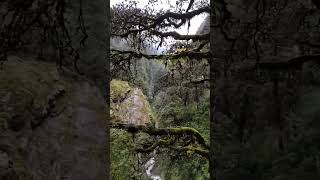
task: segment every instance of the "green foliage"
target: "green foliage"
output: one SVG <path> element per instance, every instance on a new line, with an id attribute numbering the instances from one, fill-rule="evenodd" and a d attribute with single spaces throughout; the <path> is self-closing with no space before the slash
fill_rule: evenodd
<path id="1" fill-rule="evenodd" d="M 195 129 L 205 138 L 206 142 L 209 142 L 209 134 L 210 130 L 209 121 L 209 103 L 208 99 L 204 98 L 204 100 L 198 104 L 194 103 L 185 106 L 178 101 L 174 101 L 170 103 L 164 105 L 160 108 L 155 108 L 161 120 L 160 122 L 160 126 L 167 127 L 178 126 L 191 127 Z M 209 165 L 207 159 L 203 158 L 196 154 L 190 153 L 182 154 L 168 150 L 161 153 L 158 158 L 160 163 L 161 171 L 163 174 L 164 179 L 174 179 L 179 180 L 190 179 L 202 180 L 209 179 L 209 175 L 208 171 Z"/>
<path id="2" fill-rule="evenodd" d="M 110 94 L 111 92 L 111 108 L 110 112 L 111 118 L 113 122 L 119 122 L 126 123 L 129 119 L 142 124 L 151 122 L 156 120 L 146 96 L 142 92 L 139 88 L 135 88 L 129 85 L 127 81 L 116 80 L 112 80 L 111 83 Z M 132 114 L 135 114 L 135 116 L 132 120 Z"/>
<path id="3" fill-rule="evenodd" d="M 162 175 L 165 179 L 186 180 L 207 180 L 209 179 L 208 168 L 208 161 L 205 159 L 196 155 L 191 155 L 190 157 L 172 152 L 162 152 L 164 153 L 160 155 L 161 161 L 160 159 L 160 164 Z"/>
<path id="4" fill-rule="evenodd" d="M 112 146 L 111 155 L 111 174 L 112 180 L 122 180 L 130 178 L 131 179 L 136 178 L 141 176 L 141 170 L 137 170 L 138 160 L 137 156 L 132 147 L 133 145 L 133 141 L 132 136 L 125 131 L 116 129 L 111 129 L 111 148 Z"/>
<path id="5" fill-rule="evenodd" d="M 209 138 L 209 103 L 208 99 L 206 99 L 198 104 L 195 103 L 187 105 L 184 105 L 179 102 L 175 101 L 170 102 L 172 103 L 165 104 L 160 108 L 155 108 L 156 111 L 158 115 L 161 120 L 160 125 L 164 127 L 169 126 L 182 126 L 191 127 L 197 129 L 203 136 L 208 142 Z"/>
<path id="6" fill-rule="evenodd" d="M 129 82 L 118 80 L 112 80 L 110 83 L 110 96 L 113 101 L 117 101 L 118 99 L 125 98 L 126 94 L 132 90 L 132 89 L 128 83 Z"/>
<path id="7" fill-rule="evenodd" d="M 167 82 L 163 82 L 162 76 L 166 70 L 163 64 L 159 63 L 155 63 L 151 60 L 139 59 L 136 64 L 132 64 L 130 78 L 127 76 L 119 76 L 118 78 L 129 82 L 135 86 L 140 88 L 148 98 L 153 110 L 150 118 L 152 122 L 150 126 L 160 125 L 158 127 L 177 127 L 181 126 L 195 129 L 204 137 L 206 142 L 209 142 L 209 101 L 208 97 L 204 97 L 204 93 L 199 93 L 199 103 L 193 102 L 196 96 L 195 87 L 176 86 L 174 80 Z M 208 171 L 209 165 L 207 159 L 191 151 L 187 152 L 178 152 L 174 150 L 161 147 L 157 149 L 157 153 L 155 156 L 156 162 L 156 166 L 155 170 L 160 172 L 163 179 L 175 180 L 204 180 L 209 179 L 209 175 Z M 133 172 L 144 172 L 143 168 L 135 171 L 133 167 L 137 167 L 137 159 L 130 147 L 133 143 L 128 134 L 121 132 L 121 135 L 116 136 L 111 145 L 113 152 L 112 157 L 116 151 L 121 151 L 121 155 L 115 155 L 112 160 L 113 178 L 121 178 L 128 179 Z M 154 138 L 146 135 L 140 135 L 135 137 L 135 144 L 143 144 L 147 142 L 150 144 L 154 143 Z M 174 67 L 178 62 L 184 65 L 187 59 L 181 59 L 168 62 L 167 67 Z M 185 91 L 193 97 L 188 97 L 188 103 L 184 106 L 184 101 Z M 206 91 L 207 89 L 198 91 Z M 119 142 L 122 138 L 123 142 Z"/>

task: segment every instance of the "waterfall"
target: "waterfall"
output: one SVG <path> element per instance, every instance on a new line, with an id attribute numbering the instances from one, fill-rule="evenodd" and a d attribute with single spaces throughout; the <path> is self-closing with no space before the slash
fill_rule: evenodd
<path id="1" fill-rule="evenodd" d="M 142 58 L 135 61 L 138 64 L 132 64 L 132 69 L 136 70 L 137 74 L 133 73 L 134 79 L 142 79 L 144 83 L 140 84 L 140 89 L 144 89 L 144 93 L 148 98 L 151 104 L 156 92 L 156 88 L 159 78 L 167 72 L 166 68 L 162 63 L 155 59 L 150 59 Z M 154 170 L 157 163 L 156 157 L 157 149 L 156 149 L 149 155 L 151 155 L 147 162 L 144 165 L 144 172 L 147 177 L 152 180 L 162 180 L 159 174 L 155 173 Z M 112 38 L 110 41 L 110 47 L 119 50 L 133 50 L 129 45 L 127 41 L 123 39 L 119 38 Z M 152 49 L 145 49 L 143 53 L 150 54 L 155 54 Z M 141 157 L 138 153 L 138 158 L 141 159 Z M 157 124 L 156 122 L 156 127 L 158 127 Z"/>
<path id="2" fill-rule="evenodd" d="M 148 71 L 149 77 L 149 82 L 148 95 L 150 99 L 153 99 L 154 91 L 154 80 L 155 72 L 154 72 L 155 70 L 153 61 L 150 61 L 149 64 L 149 73 Z"/>
<path id="3" fill-rule="evenodd" d="M 152 170 L 153 170 L 156 163 L 155 157 L 157 152 L 157 148 L 152 152 L 151 157 L 145 164 L 145 170 L 146 174 L 148 177 L 149 178 L 152 180 L 162 180 L 160 176 L 158 175 L 153 174 Z M 156 124 L 155 127 L 158 128 L 158 124 Z"/>
<path id="4" fill-rule="evenodd" d="M 148 65 L 146 70 L 148 74 L 148 96 L 151 101 L 152 102 L 156 92 L 155 91 L 155 87 L 157 82 L 162 75 L 166 73 L 166 69 L 164 65 L 156 60 L 152 60 L 147 60 Z"/>
<path id="5" fill-rule="evenodd" d="M 156 148 L 152 153 L 152 155 L 150 159 L 149 159 L 145 165 L 146 173 L 149 179 L 150 178 L 152 180 L 162 180 L 160 176 L 158 175 L 153 174 L 152 171 L 156 163 L 155 158 L 156 152 Z"/>
<path id="6" fill-rule="evenodd" d="M 148 97 L 150 100 L 152 102 L 156 92 L 155 91 L 155 87 L 157 82 L 162 75 L 166 73 L 166 69 L 164 65 L 158 61 L 153 59 L 151 60 L 146 60 L 147 65 L 148 64 L 146 69 L 148 76 Z M 157 163 L 156 158 L 157 148 L 152 152 L 151 156 L 144 166 L 145 168 L 145 172 L 148 178 L 149 178 L 152 180 L 162 180 L 162 178 L 160 176 L 160 175 L 154 173 L 153 171 Z M 158 124 L 156 121 L 155 127 L 158 128 Z"/>

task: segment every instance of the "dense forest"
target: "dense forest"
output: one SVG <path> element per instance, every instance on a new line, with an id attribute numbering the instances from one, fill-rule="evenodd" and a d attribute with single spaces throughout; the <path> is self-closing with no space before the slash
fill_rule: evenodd
<path id="1" fill-rule="evenodd" d="M 209 85 L 207 81 L 209 68 L 207 59 L 209 54 L 209 2 L 205 1 L 192 3 L 185 1 L 172 1 L 173 6 L 169 10 L 157 8 L 158 1 L 149 2 L 149 6 L 142 8 L 138 7 L 138 2 L 132 1 L 127 1 L 117 4 L 111 8 L 111 86 L 111 116 L 112 120 L 111 139 L 111 179 L 209 179 Z M 178 34 L 177 29 L 186 25 L 190 27 L 191 18 L 203 14 L 208 16 L 201 19 L 202 23 L 195 34 Z M 160 53 L 158 48 L 162 48 L 164 52 Z"/>
<path id="2" fill-rule="evenodd" d="M 149 10 L 136 10 L 134 6 L 126 5 L 119 6 L 114 12 L 116 32 L 112 35 L 122 37 L 132 36 L 136 45 L 156 37 L 160 47 L 164 43 L 166 37 L 187 41 L 192 39 L 192 43 L 178 43 L 171 47 L 168 55 L 157 56 L 135 50 L 115 51 L 115 57 L 122 53 L 127 55 L 125 59 L 137 58 L 158 59 L 168 67 L 173 67 L 171 79 L 166 79 L 165 83 L 177 82 L 179 76 L 183 78 L 178 87 L 180 91 L 187 85 L 195 90 L 194 102 L 198 116 L 189 114 L 193 110 L 187 109 L 177 110 L 177 106 L 172 105 L 172 101 L 166 102 L 165 106 L 171 105 L 172 109 L 158 112 L 163 108 L 158 102 L 159 98 L 163 102 L 173 94 L 167 92 L 161 97 L 153 99 L 151 103 L 154 107 L 160 125 L 166 121 L 166 116 L 161 116 L 163 112 L 167 115 L 173 108 L 175 113 L 187 113 L 187 116 L 181 116 L 173 115 L 173 121 L 179 119 L 180 123 L 166 122 L 165 127 L 175 126 L 193 127 L 205 138 L 206 133 L 200 130 L 204 127 L 208 128 L 208 124 L 199 125 L 206 122 L 207 111 L 199 111 L 202 107 L 201 98 L 208 100 L 204 90 L 210 89 L 210 120 L 210 138 L 205 139 L 210 141 L 210 170 L 211 179 L 319 179 L 319 131 L 318 120 L 319 102 L 318 98 L 319 64 L 319 1 L 306 1 L 302 0 L 290 1 L 285 0 L 277 1 L 254 0 L 250 1 L 239 1 L 217 0 L 210 3 L 210 40 L 210 54 L 200 50 L 208 44 L 208 34 L 189 35 L 185 36 L 173 31 L 168 27 L 174 28 L 190 23 L 189 17 L 205 10 L 209 5 L 201 2 L 192 9 L 194 1 L 177 1 L 178 13 L 166 12 L 160 12 L 155 15 Z M 184 65 L 195 62 L 193 68 L 198 67 L 203 74 L 197 74 L 197 70 L 189 70 L 190 79 Z M 185 169 L 185 164 L 194 164 L 189 159 L 187 163 L 179 162 L 172 168 L 176 173 L 181 166 Z M 169 176 L 165 178 L 187 178 L 194 179 L 199 178 L 188 173 L 187 177 Z M 190 92 L 186 97 L 181 96 L 182 104 L 186 105 L 187 98 L 193 99 Z M 188 8 L 179 11 L 180 2 L 185 2 Z M 146 149 L 159 145 L 150 144 L 142 146 Z M 174 96 L 181 93 L 176 88 L 173 92 Z M 174 48 L 182 45 L 184 51 Z M 126 9 L 126 13 L 119 15 L 122 9 Z M 163 83 L 160 78 L 160 94 Z M 201 66 L 208 68 L 209 63 L 210 73 Z M 176 146 L 176 142 L 165 147 Z M 202 173 L 199 179 L 207 177 Z M 136 145 L 145 142 L 132 142 Z M 127 67 L 130 72 L 131 65 L 121 67 Z M 165 174 L 171 174 L 169 169 Z M 122 19 L 126 23 L 119 23 Z M 180 122 L 190 121 L 186 124 Z M 194 154 L 199 154 L 195 149 Z"/>

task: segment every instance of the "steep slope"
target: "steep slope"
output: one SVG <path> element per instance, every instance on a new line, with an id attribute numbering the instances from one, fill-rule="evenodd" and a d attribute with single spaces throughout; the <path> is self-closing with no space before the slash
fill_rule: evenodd
<path id="1" fill-rule="evenodd" d="M 140 89 L 131 87 L 126 81 L 112 80 L 110 86 L 111 84 L 111 113 L 112 121 L 114 122 L 127 124 L 144 125 L 152 121 L 152 112 L 151 108 L 147 99 Z"/>
<path id="2" fill-rule="evenodd" d="M 143 125 L 147 125 L 155 120 L 152 110 L 146 96 L 142 92 L 142 90 L 136 87 L 131 86 L 127 81 L 116 80 L 112 80 L 110 85 L 111 105 L 111 117 L 113 123 L 128 124 Z M 140 134 L 131 134 L 126 131 L 118 129 L 111 129 L 111 141 L 112 153 L 111 157 L 112 159 L 111 163 L 112 171 L 111 173 L 112 179 L 124 179 L 133 178 L 138 176 L 142 177 L 144 170 L 142 164 L 138 163 L 142 161 L 140 156 L 132 149 L 136 142 L 144 139 L 144 135 Z"/>

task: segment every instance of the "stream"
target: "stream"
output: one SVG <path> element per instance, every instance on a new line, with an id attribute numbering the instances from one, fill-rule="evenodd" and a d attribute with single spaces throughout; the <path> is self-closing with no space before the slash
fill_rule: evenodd
<path id="1" fill-rule="evenodd" d="M 155 86 L 157 81 L 160 76 L 166 72 L 164 65 L 152 60 L 150 61 L 146 61 L 146 69 L 148 77 L 148 96 L 153 102 L 153 99 L 155 95 Z M 144 164 L 145 170 L 145 172 L 148 178 L 152 180 L 162 180 L 160 176 L 161 175 L 156 174 L 156 171 L 154 171 L 155 167 L 155 166 L 157 163 L 155 156 L 156 156 L 157 148 L 152 152 L 150 159 Z M 155 127 L 158 128 L 158 123 L 157 124 L 156 122 Z"/>
<path id="2" fill-rule="evenodd" d="M 154 150 L 151 157 L 146 163 L 144 166 L 145 166 L 145 170 L 147 177 L 151 179 L 152 180 L 162 180 L 160 176 L 155 174 L 153 174 L 153 173 L 152 169 L 153 170 L 156 163 L 155 158 L 156 150 Z"/>
<path id="3" fill-rule="evenodd" d="M 138 67 L 137 71 L 139 72 L 137 76 L 141 76 L 142 78 L 146 78 L 147 86 L 147 92 L 143 92 L 148 96 L 148 99 L 152 102 L 155 95 L 155 88 L 157 81 L 161 76 L 167 72 L 167 71 L 164 65 L 153 59 L 145 59 L 143 58 L 138 61 L 137 66 Z M 156 168 L 157 162 L 155 156 L 156 156 L 157 150 L 155 149 L 152 153 L 150 158 L 144 165 L 144 172 L 147 177 L 152 180 L 161 180 L 163 179 L 159 176 L 160 172 L 155 171 L 155 166 Z M 122 50 L 130 50 L 128 42 L 126 40 L 119 38 L 112 38 L 110 41 L 110 47 L 115 49 Z M 142 105 L 141 103 L 138 99 L 136 95 L 134 95 L 132 100 L 136 105 L 136 107 L 141 107 Z M 155 49 L 144 49 L 148 52 L 144 53 L 154 54 Z M 137 115 L 134 113 L 136 109 L 132 109 L 130 114 L 131 118 Z M 140 122 L 132 121 L 128 123 L 136 124 L 140 124 L 138 123 Z M 133 94 L 137 94 L 136 89 Z M 158 123 L 156 123 L 156 127 L 158 127 Z M 134 119 L 136 118 L 132 118 L 130 119 Z"/>

